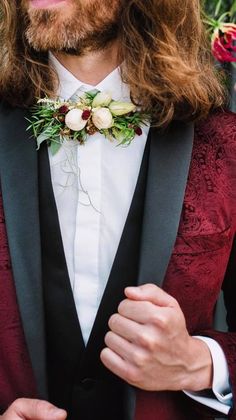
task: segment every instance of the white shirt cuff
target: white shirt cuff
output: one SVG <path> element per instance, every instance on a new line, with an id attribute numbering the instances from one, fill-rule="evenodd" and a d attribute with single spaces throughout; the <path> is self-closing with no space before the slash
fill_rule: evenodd
<path id="1" fill-rule="evenodd" d="M 213 380 L 212 391 L 216 398 L 212 398 L 204 395 L 204 392 L 194 392 L 184 391 L 186 395 L 202 404 L 203 404 L 218 411 L 227 415 L 232 405 L 232 395 L 231 388 L 229 382 L 229 374 L 227 362 L 223 351 L 220 345 L 214 340 L 208 337 L 198 336 L 194 337 L 203 341 L 207 344 L 209 349 L 211 353 L 213 364 Z"/>

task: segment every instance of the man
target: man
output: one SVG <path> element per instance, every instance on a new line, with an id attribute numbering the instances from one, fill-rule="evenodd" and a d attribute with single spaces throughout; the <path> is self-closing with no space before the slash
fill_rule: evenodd
<path id="1" fill-rule="evenodd" d="M 236 222 L 235 158 L 236 146 L 236 116 L 222 110 L 224 95 L 211 64 L 201 21 L 198 2 L 187 0 L 178 1 L 134 0 L 2 0 L 0 94 L 2 99 L 0 119 L 1 235 L 1 291 L 0 295 L 1 349 L 0 378 L 2 419 L 55 419 L 106 420 L 203 419 L 221 415 L 236 418 L 232 405 L 235 392 L 236 337 L 233 272 L 235 263 L 233 242 Z M 32 117 L 31 106 L 40 98 L 60 99 L 60 103 L 70 103 L 94 89 L 111 94 L 113 100 L 129 103 L 131 96 L 141 112 L 149 115 L 153 126 L 143 125 L 129 146 L 123 147 L 107 140 L 102 132 L 89 133 L 85 145 L 66 139 L 55 155 L 43 144 L 38 152 L 28 127 Z M 228 310 L 229 334 L 212 330 L 214 309 L 222 284 Z"/>

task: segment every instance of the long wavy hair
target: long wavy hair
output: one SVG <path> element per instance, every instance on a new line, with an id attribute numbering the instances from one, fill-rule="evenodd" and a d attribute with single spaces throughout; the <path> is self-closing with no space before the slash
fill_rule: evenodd
<path id="1" fill-rule="evenodd" d="M 140 105 L 144 111 L 151 112 L 153 120 L 156 126 L 160 127 L 168 125 L 174 119 L 181 119 L 186 121 L 204 119 L 211 110 L 224 106 L 227 99 L 226 91 L 218 73 L 215 69 L 205 28 L 202 17 L 202 11 L 200 0 L 125 0 L 121 16 L 119 33 L 120 41 L 120 59 L 124 60 L 121 70 L 121 74 L 124 81 L 129 84 L 133 100 Z M 57 83 L 57 77 L 48 64 L 48 54 L 36 52 L 27 42 L 25 35 L 26 24 L 18 4 L 18 0 L 1 0 L 0 11 L 0 97 L 14 106 L 25 107 L 31 106 L 37 98 L 47 95 L 51 97 L 55 94 Z"/>

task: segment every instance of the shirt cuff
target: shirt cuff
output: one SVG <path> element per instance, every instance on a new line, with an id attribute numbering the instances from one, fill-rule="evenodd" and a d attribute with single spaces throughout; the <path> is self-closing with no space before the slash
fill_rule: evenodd
<path id="1" fill-rule="evenodd" d="M 231 388 L 229 382 L 229 374 L 227 362 L 223 351 L 220 345 L 214 340 L 208 337 L 198 336 L 194 336 L 197 338 L 205 342 L 210 350 L 213 363 L 213 381 L 212 390 L 213 394 L 211 399 L 208 395 L 204 396 L 204 391 L 198 392 L 194 392 L 184 391 L 186 395 L 203 404 L 227 415 L 231 407 L 232 403 L 232 395 Z"/>

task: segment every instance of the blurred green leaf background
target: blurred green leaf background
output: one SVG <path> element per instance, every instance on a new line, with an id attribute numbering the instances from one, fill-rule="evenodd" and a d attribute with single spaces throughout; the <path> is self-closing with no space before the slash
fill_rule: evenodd
<path id="1" fill-rule="evenodd" d="M 213 17 L 218 17 L 222 15 L 224 13 L 229 11 L 233 15 L 231 15 L 235 21 L 236 9 L 236 0 L 204 0 L 203 4 L 208 15 L 212 16 Z"/>
<path id="2" fill-rule="evenodd" d="M 203 0 L 203 7 L 207 15 L 212 19 L 217 20 L 221 18 L 221 16 L 225 14 L 224 21 L 229 22 L 236 24 L 236 0 Z M 234 112 L 236 112 L 236 68 L 235 64 L 229 63 L 224 63 L 222 66 L 226 73 L 228 77 L 228 86 L 230 93 L 231 97 L 231 101 L 228 107 Z"/>

